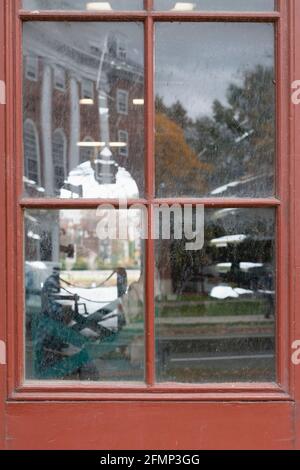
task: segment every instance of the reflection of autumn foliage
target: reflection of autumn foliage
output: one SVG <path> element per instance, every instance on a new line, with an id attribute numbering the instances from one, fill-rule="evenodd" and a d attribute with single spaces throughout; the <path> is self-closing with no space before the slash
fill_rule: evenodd
<path id="1" fill-rule="evenodd" d="M 240 84 L 234 83 L 229 84 L 226 95 L 226 105 L 217 100 L 212 101 L 212 114 L 193 119 L 179 100 L 168 107 L 160 96 L 156 96 L 157 126 L 157 147 L 156 151 L 158 195 L 185 195 L 200 196 L 207 195 L 227 184 L 220 194 L 224 196 L 248 197 L 255 195 L 267 196 L 273 193 L 275 140 L 275 115 L 274 68 L 258 65 L 254 69 L 245 71 Z"/>
<path id="2" fill-rule="evenodd" d="M 206 189 L 205 175 L 210 171 L 210 165 L 200 162 L 196 154 L 188 144 L 185 137 L 183 129 L 163 113 L 156 113 L 156 177 L 158 184 L 164 193 L 176 194 L 178 196 L 184 195 L 186 188 L 195 189 L 197 194 L 204 192 Z"/>

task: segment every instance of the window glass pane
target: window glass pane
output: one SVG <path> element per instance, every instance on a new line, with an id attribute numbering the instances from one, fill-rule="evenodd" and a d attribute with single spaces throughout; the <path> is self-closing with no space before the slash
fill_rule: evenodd
<path id="1" fill-rule="evenodd" d="M 192 2 L 178 2 L 174 0 L 154 0 L 154 5 L 156 10 L 169 10 L 181 12 L 192 11 L 267 11 L 274 10 L 274 0 L 192 0 Z"/>
<path id="2" fill-rule="evenodd" d="M 156 25 L 156 192 L 158 196 L 261 197 L 274 195 L 275 113 L 274 29 L 272 24 L 242 23 L 161 23 Z"/>
<path id="3" fill-rule="evenodd" d="M 107 208 L 95 210 L 26 210 L 25 215 L 25 265 L 26 347 L 26 378 L 44 380 L 52 379 L 118 381 L 141 381 L 144 377 L 144 323 L 143 244 L 134 229 L 142 214 L 137 210 L 117 210 Z M 116 230 L 120 225 L 123 230 L 126 222 L 127 231 L 123 239 L 112 234 L 108 238 L 103 239 L 112 221 L 116 221 Z"/>
<path id="4" fill-rule="evenodd" d="M 23 8 L 30 10 L 70 10 L 93 11 L 108 11 L 115 10 L 119 11 L 134 10 L 143 10 L 143 0 L 111 0 L 108 2 L 99 1 L 77 0 L 23 0 Z"/>
<path id="5" fill-rule="evenodd" d="M 28 140 L 26 123 L 31 122 L 36 130 L 35 142 L 40 146 L 35 152 L 38 157 L 39 179 L 24 173 L 24 194 L 29 197 L 88 198 L 135 198 L 144 196 L 144 110 L 143 25 L 132 23 L 77 23 L 27 22 L 23 26 L 24 76 L 23 80 L 24 148 L 24 172 L 28 165 Z M 126 132 L 127 140 L 123 140 Z"/>
<path id="6" fill-rule="evenodd" d="M 175 239 L 173 231 L 170 239 L 157 241 L 156 262 L 156 290 L 157 380 L 162 381 L 173 381 L 190 383 L 256 381 L 275 381 L 275 243 L 275 213 L 273 209 L 234 209 L 210 209 L 205 211 L 204 236 L 204 247 L 197 251 L 187 250 L 186 241 Z"/>

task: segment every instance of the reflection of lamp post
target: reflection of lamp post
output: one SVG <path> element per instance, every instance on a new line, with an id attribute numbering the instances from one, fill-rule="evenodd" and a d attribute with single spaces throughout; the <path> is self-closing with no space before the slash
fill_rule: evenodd
<path id="1" fill-rule="evenodd" d="M 100 136 L 104 138 L 100 139 L 105 142 L 109 142 L 109 122 L 108 118 L 109 114 L 108 115 L 107 97 L 106 90 L 101 93 L 100 87 L 101 79 L 104 63 L 105 55 L 107 51 L 108 43 L 108 34 L 106 34 L 104 40 L 102 53 L 100 58 L 100 62 L 98 71 L 96 87 L 98 94 L 98 105 L 100 121 Z M 106 112 L 102 112 L 105 108 Z"/>
<path id="2" fill-rule="evenodd" d="M 107 51 L 108 43 L 108 34 L 106 34 L 104 39 L 103 48 L 100 60 L 96 86 L 98 93 L 98 104 L 100 123 L 100 132 L 101 140 L 107 144 L 110 140 L 109 123 L 109 112 L 107 98 L 107 90 L 101 91 L 100 87 L 105 55 Z M 115 162 L 111 159 L 112 153 L 106 145 L 101 151 L 99 156 L 101 157 L 95 160 L 95 179 L 101 184 L 113 184 L 114 182 L 116 171 L 113 171 L 116 169 Z"/>
<path id="3" fill-rule="evenodd" d="M 101 184 L 113 184 L 115 180 L 116 171 L 118 166 L 112 158 L 111 160 L 112 154 L 108 147 L 106 147 L 100 152 L 99 157 L 95 161 L 95 177 L 97 181 Z"/>
<path id="4" fill-rule="evenodd" d="M 98 183 L 103 184 L 114 184 L 116 179 L 116 174 L 118 169 L 118 165 L 112 158 L 113 155 L 109 148 L 120 148 L 128 146 L 126 142 L 110 142 L 109 110 L 108 104 L 109 92 L 109 85 L 106 76 L 102 79 L 102 74 L 104 66 L 105 56 L 107 52 L 108 48 L 109 33 L 106 33 L 103 43 L 102 51 L 100 57 L 100 61 L 97 75 L 96 88 L 98 95 L 99 127 L 99 133 L 101 142 L 97 143 L 97 146 L 104 147 L 92 161 L 92 165 L 95 171 L 95 178 Z M 77 144 L 81 146 L 86 146 L 86 143 L 81 142 Z M 92 145 L 96 146 L 94 141 Z"/>

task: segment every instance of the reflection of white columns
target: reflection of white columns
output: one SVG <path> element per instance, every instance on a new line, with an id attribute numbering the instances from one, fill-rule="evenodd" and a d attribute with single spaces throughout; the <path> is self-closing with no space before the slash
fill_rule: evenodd
<path id="1" fill-rule="evenodd" d="M 108 82 L 106 73 L 103 70 L 105 56 L 107 52 L 108 44 L 108 34 L 105 34 L 104 42 L 98 71 L 97 81 L 98 101 L 100 121 L 100 140 L 108 144 L 109 140 L 109 124 L 108 105 L 107 94 L 109 90 Z"/>
<path id="2" fill-rule="evenodd" d="M 52 71 L 50 65 L 45 65 L 43 72 L 42 92 L 41 109 L 42 138 L 43 146 L 43 158 L 44 180 L 44 184 L 45 190 L 47 195 L 53 195 L 53 173 L 52 150 Z"/>
<path id="3" fill-rule="evenodd" d="M 80 106 L 79 99 L 78 84 L 75 78 L 71 76 L 70 85 L 70 110 L 71 114 L 70 121 L 70 134 L 69 157 L 69 171 L 75 168 L 79 165 L 79 152 L 78 143 L 80 139 Z"/>

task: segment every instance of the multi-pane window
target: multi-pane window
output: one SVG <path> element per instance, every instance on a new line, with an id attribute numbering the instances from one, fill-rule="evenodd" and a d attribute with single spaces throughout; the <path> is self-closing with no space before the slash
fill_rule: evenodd
<path id="1" fill-rule="evenodd" d="M 43 198 L 37 206 L 25 198 L 25 216 L 30 226 L 25 235 L 27 341 L 26 346 L 26 378 L 132 382 L 143 382 L 154 387 L 163 383 L 193 384 L 276 381 L 276 330 L 280 313 L 278 305 L 278 229 L 281 207 L 277 173 L 278 147 L 276 97 L 278 90 L 275 6 L 273 0 L 208 0 L 189 2 L 162 1 L 90 2 L 48 2 L 24 0 L 24 8 L 47 8 L 47 21 L 25 21 L 23 32 L 26 54 L 33 54 L 36 42 L 40 45 L 40 87 L 34 91 L 24 83 L 24 114 L 38 118 L 42 137 Z M 64 20 L 67 10 L 81 10 L 82 21 Z M 29 178 L 26 162 L 30 139 L 24 124 L 25 177 Z M 51 92 L 51 70 L 55 70 L 55 87 L 66 91 L 60 95 Z M 60 17 L 49 11 L 64 9 Z M 42 109 L 41 115 L 35 112 L 36 106 Z"/>

